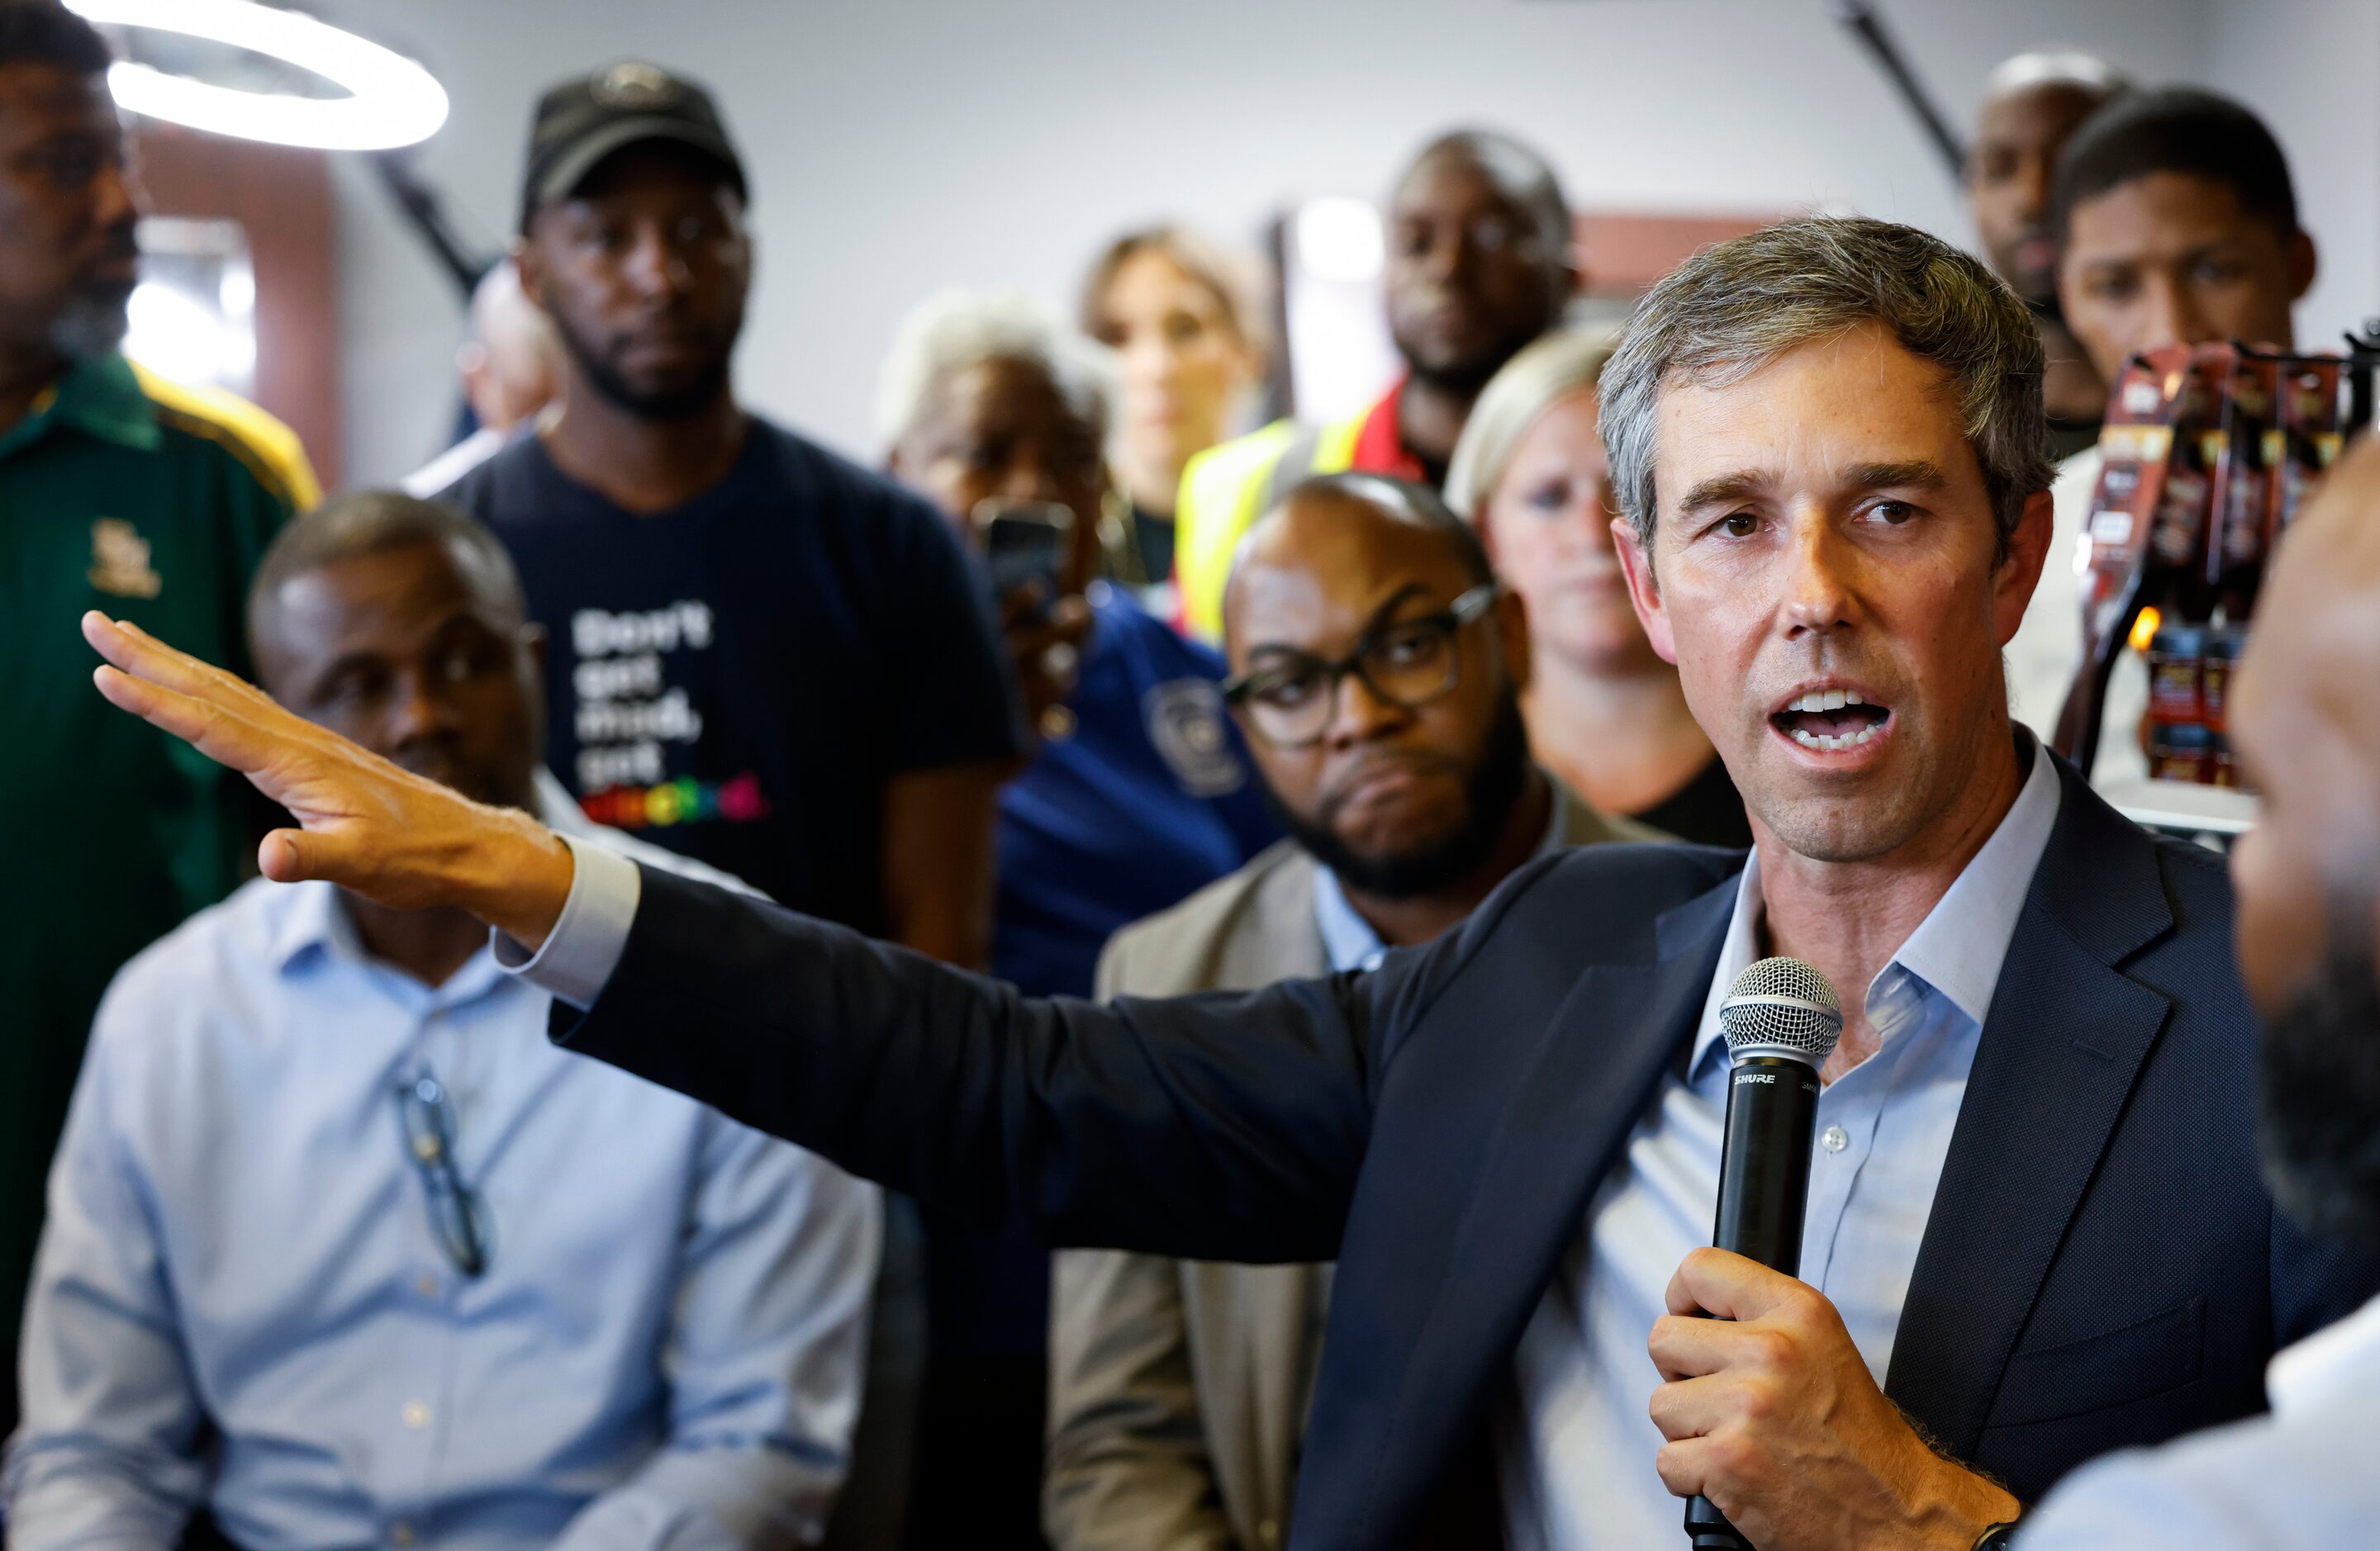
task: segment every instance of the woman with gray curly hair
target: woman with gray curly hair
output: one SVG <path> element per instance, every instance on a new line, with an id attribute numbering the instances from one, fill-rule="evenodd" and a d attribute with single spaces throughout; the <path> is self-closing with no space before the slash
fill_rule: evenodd
<path id="1" fill-rule="evenodd" d="M 1453 454 L 1445 493 L 1451 504 L 1475 527 L 1503 581 L 1524 598 L 1531 627 L 1533 675 L 1524 708 L 1538 763 L 1600 811 L 1628 816 L 1692 842 L 1733 846 L 1751 843 L 1742 798 L 1683 698 L 1676 670 L 1656 654 L 1633 611 L 1613 545 L 1611 524 L 1619 513 L 1599 430 L 1597 384 L 1615 341 L 1608 333 L 1564 331 L 1548 334 L 1516 355 L 1485 387 Z"/>

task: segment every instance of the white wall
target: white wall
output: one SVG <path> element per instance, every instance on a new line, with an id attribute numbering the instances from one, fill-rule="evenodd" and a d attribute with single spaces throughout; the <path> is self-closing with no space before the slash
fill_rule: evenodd
<path id="1" fill-rule="evenodd" d="M 428 60 L 455 95 L 454 119 L 420 156 L 424 169 L 490 242 L 510 231 L 530 103 L 552 79 L 626 55 L 648 56 L 706 79 L 716 89 L 753 171 L 762 273 L 738 371 L 747 401 L 855 454 L 874 456 L 870 410 L 878 358 L 904 309 L 939 284 L 1022 284 L 1068 299 L 1079 264 L 1121 224 L 1172 213 L 1244 236 L 1290 199 L 1318 192 L 1378 193 L 1404 155 L 1434 129 L 1466 120 L 1506 126 L 1548 151 L 1577 204 L 1742 212 L 1824 206 L 1907 220 L 1963 240 L 1969 231 L 1957 196 L 1900 105 L 1817 0 L 1209 0 L 1167 6 L 1121 0 L 343 0 L 331 9 Z M 2370 36 L 2370 0 L 1884 0 L 1917 66 L 1963 120 L 1992 63 L 2046 41 L 2093 46 L 2146 79 L 2204 79 L 2214 36 L 2252 38 L 2227 84 L 2272 109 L 2300 60 L 2325 64 L 2325 97 L 2365 109 L 2374 50 L 2327 57 L 2325 41 L 2296 34 L 2346 19 Z M 454 297 L 360 167 L 339 174 L 349 480 L 387 480 L 433 452 L 453 411 L 449 362 L 459 321 Z M 2379 299 L 2371 178 L 2351 188 L 2309 187 L 2309 219 L 2341 255 L 2317 304 L 2344 317 Z M 2292 146 L 2336 129 L 2318 103 L 2296 120 L 2275 111 Z M 2357 154 L 2367 175 L 2380 145 L 2367 113 Z"/>
<path id="2" fill-rule="evenodd" d="M 2289 156 L 2303 224 L 2317 243 L 2319 270 L 2314 286 L 2297 310 L 2300 345 L 2337 348 L 2342 332 L 2380 312 L 2380 0 L 2215 0 L 2206 81 L 2252 105 L 2266 120 Z"/>

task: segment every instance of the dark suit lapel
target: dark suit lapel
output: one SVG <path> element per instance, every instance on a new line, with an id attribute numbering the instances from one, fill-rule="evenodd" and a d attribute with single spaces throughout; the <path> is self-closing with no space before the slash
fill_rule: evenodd
<path id="1" fill-rule="evenodd" d="M 1656 932 L 1660 956 L 1651 964 L 1599 965 L 1585 975 L 1550 1020 L 1483 1164 L 1454 1254 L 1457 1267 L 1510 1243 L 1539 1274 L 1521 1278 L 1532 1309 L 1554 1262 L 1583 1229 L 1586 1198 L 1612 1166 L 1677 1052 L 1693 1036 L 1708 991 L 1739 888 L 1732 875 L 1722 885 L 1665 915 Z M 1465 1278 L 1467 1285 L 1484 1290 L 1487 1278 Z"/>
<path id="2" fill-rule="evenodd" d="M 1583 974 L 1549 1018 L 1516 1079 L 1434 1272 L 1437 1290 L 1425 1322 L 1403 1350 L 1410 1352 L 1390 1410 L 1352 1427 L 1354 1434 L 1393 1437 L 1395 1446 L 1362 1461 L 1377 1484 L 1369 1506 L 1378 1512 L 1390 1484 L 1433 1469 L 1468 1446 L 1560 1258 L 1579 1240 L 1591 1194 L 1615 1162 L 1682 1043 L 1693 1037 L 1739 888 L 1731 875 L 1721 885 L 1664 915 L 1657 928 L 1655 962 L 1592 966 Z M 1370 1386 L 1343 1374 L 1318 1386 L 1322 1398 L 1361 1394 Z M 1350 1354 L 1325 1343 L 1325 1368 Z"/>
<path id="3" fill-rule="evenodd" d="M 2168 1000 L 2120 973 L 2118 964 L 2173 927 L 2152 841 L 2088 790 L 2061 761 L 2061 812 L 2022 911 L 1980 1042 L 1896 1336 L 1887 1392 L 1955 1456 L 1972 1459 L 2006 1364 L 2141 1069 L 2171 1008 Z"/>

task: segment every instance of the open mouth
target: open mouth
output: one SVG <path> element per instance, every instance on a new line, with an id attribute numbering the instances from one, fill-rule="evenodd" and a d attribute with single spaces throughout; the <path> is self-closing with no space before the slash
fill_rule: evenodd
<path id="1" fill-rule="evenodd" d="M 1840 751 L 1862 746 L 1878 737 L 1889 724 L 1892 714 L 1888 707 L 1868 701 L 1858 691 L 1838 688 L 1805 692 L 1769 717 L 1772 725 L 1799 746 L 1813 751 Z"/>

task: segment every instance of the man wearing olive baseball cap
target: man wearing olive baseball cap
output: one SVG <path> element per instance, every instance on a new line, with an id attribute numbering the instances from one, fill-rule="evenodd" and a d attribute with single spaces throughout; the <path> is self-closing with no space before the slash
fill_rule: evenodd
<path id="1" fill-rule="evenodd" d="M 741 876 L 782 903 L 965 966 L 988 961 L 995 792 L 1018 754 L 1017 716 L 990 612 L 947 523 L 921 499 L 738 406 L 729 378 L 753 270 L 747 171 L 710 94 L 654 65 L 628 61 L 556 84 L 539 102 L 529 139 L 516 262 L 524 294 L 550 317 L 565 356 L 562 406 L 466 475 L 445 494 L 502 535 L 517 563 L 532 618 L 548 629 L 547 762 L 591 817 Z M 918 1316 L 880 1314 L 867 1404 L 832 1543 L 851 1547 L 895 1545 L 896 1526 L 866 1523 L 905 1499 L 909 1437 L 884 1384 L 921 1360 L 884 1347 Z M 914 1225 L 897 1207 L 887 1265 L 915 1249 Z"/>
<path id="2" fill-rule="evenodd" d="M 583 79 L 574 78 L 552 87 L 541 98 L 534 120 L 525 177 L 521 224 L 526 235 L 539 208 L 569 199 L 605 158 L 638 142 L 674 143 L 702 153 L 722 170 L 739 204 L 749 207 L 749 188 L 743 166 L 710 95 L 702 87 L 647 63 L 623 62 Z"/>

